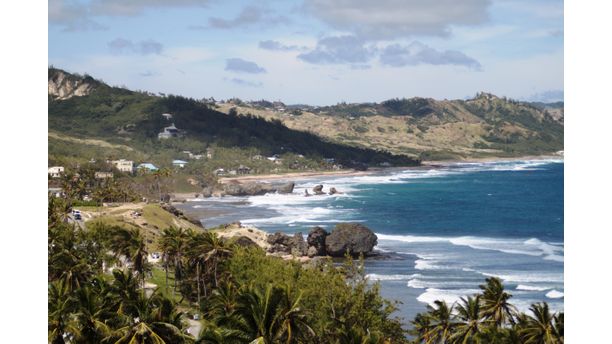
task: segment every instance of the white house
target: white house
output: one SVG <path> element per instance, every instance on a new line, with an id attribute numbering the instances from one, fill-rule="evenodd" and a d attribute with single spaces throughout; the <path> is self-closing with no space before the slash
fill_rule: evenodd
<path id="1" fill-rule="evenodd" d="M 54 166 L 48 168 L 48 175 L 52 177 L 53 178 L 59 178 L 64 172 L 64 167 L 60 166 Z"/>
<path id="2" fill-rule="evenodd" d="M 162 116 L 163 117 L 167 120 L 171 120 L 173 117 L 173 115 L 169 113 L 163 113 Z"/>
<path id="3" fill-rule="evenodd" d="M 187 161 L 179 160 L 173 160 L 172 162 L 173 166 L 183 168 L 187 163 Z"/>
<path id="4" fill-rule="evenodd" d="M 111 162 L 119 171 L 128 173 L 132 173 L 134 170 L 134 162 L 130 160 L 120 159 L 118 160 L 111 161 Z"/>
<path id="5" fill-rule="evenodd" d="M 169 126 L 164 128 L 162 132 L 158 133 L 158 138 L 161 139 L 166 139 L 176 137 L 178 137 L 180 133 L 179 129 L 173 123 Z"/>

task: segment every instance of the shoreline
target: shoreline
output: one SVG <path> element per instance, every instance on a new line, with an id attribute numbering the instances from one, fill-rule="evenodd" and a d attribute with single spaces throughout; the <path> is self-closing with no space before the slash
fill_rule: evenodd
<path id="1" fill-rule="evenodd" d="M 292 179 L 300 180 L 310 178 L 337 176 L 365 176 L 385 171 L 402 170 L 421 169 L 442 166 L 446 166 L 459 163 L 475 163 L 498 162 L 503 162 L 529 160 L 536 160 L 559 159 L 563 160 L 563 155 L 532 155 L 528 156 L 512 157 L 473 158 L 462 160 L 440 160 L 424 161 L 418 166 L 372 167 L 365 171 L 350 170 L 334 171 L 321 171 L 303 172 L 257 175 L 252 175 L 236 177 L 224 177 L 219 179 L 220 184 L 236 183 L 255 182 L 278 181 Z"/>

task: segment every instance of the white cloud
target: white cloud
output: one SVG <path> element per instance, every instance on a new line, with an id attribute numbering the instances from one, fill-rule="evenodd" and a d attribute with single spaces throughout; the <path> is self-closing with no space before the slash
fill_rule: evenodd
<path id="1" fill-rule="evenodd" d="M 306 0 L 305 7 L 314 15 L 334 28 L 348 31 L 365 38 L 374 40 L 387 39 L 417 35 L 425 35 L 444 36 L 449 34 L 451 26 L 480 24 L 489 20 L 487 11 L 491 3 L 491 0 L 464 0 L 460 1 L 452 0 L 380 0 L 376 1 L 364 0 Z"/>

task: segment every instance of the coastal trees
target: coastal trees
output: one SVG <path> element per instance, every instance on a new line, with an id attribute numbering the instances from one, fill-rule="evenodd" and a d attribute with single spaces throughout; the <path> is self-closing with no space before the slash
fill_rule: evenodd
<path id="1" fill-rule="evenodd" d="M 482 295 L 481 299 L 482 305 L 480 306 L 482 315 L 486 321 L 491 321 L 498 327 L 499 327 L 507 323 L 514 323 L 514 316 L 517 312 L 515 307 L 507 301 L 512 297 L 509 293 L 505 292 L 504 287 L 500 279 L 495 277 L 490 277 L 485 280 L 486 284 L 478 286 L 482 291 Z"/>
<path id="2" fill-rule="evenodd" d="M 520 328 L 518 332 L 525 344 L 548 343 L 563 343 L 563 313 L 552 315 L 549 310 L 549 307 L 547 303 L 536 303 L 531 306 L 530 310 L 533 315 L 528 315 L 525 323 Z"/>
<path id="3" fill-rule="evenodd" d="M 461 298 L 459 302 L 449 306 L 443 301 L 435 301 L 433 306 L 428 306 L 428 312 L 418 314 L 411 322 L 414 328 L 409 332 L 415 337 L 414 343 L 430 344 L 435 343 L 461 344 L 474 343 L 493 343 L 562 344 L 564 340 L 563 326 L 564 316 L 562 311 L 552 315 L 546 302 L 533 304 L 529 309 L 530 314 L 518 312 L 514 306 L 507 301 L 512 296 L 504 291 L 503 285 L 499 279 L 490 277 L 482 287 L 483 293 Z"/>

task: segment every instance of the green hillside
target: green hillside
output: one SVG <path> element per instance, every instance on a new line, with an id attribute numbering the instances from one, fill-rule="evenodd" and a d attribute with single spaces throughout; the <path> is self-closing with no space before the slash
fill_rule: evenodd
<path id="1" fill-rule="evenodd" d="M 322 169 L 331 168 L 329 161 L 333 158 L 335 164 L 351 167 L 371 166 L 386 162 L 393 165 L 409 166 L 418 164 L 418 160 L 402 155 L 398 155 L 376 150 L 329 142 L 314 134 L 287 128 L 281 122 L 237 113 L 225 114 L 213 109 L 206 103 L 178 96 L 161 96 L 109 86 L 89 77 L 79 77 L 54 68 L 49 70 L 49 163 L 82 162 L 90 159 L 123 158 L 152 162 L 162 167 L 171 165 L 172 159 L 186 159 L 185 150 L 198 154 L 210 149 L 214 151 L 213 158 L 194 161 L 189 168 L 235 168 L 246 162 L 260 172 L 296 169 Z M 158 134 L 173 123 L 180 131 L 180 137 L 163 140 L 158 139 Z M 59 98 L 58 93 L 70 94 L 69 90 L 62 89 L 68 85 L 88 89 L 87 94 Z M 266 159 L 256 161 L 251 158 L 258 155 L 265 156 L 279 155 L 283 164 L 276 164 Z M 172 114 L 172 119 L 163 118 L 164 113 Z M 54 81 L 71 79 L 59 85 Z"/>

